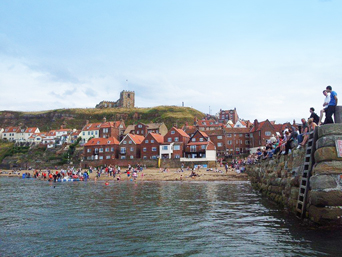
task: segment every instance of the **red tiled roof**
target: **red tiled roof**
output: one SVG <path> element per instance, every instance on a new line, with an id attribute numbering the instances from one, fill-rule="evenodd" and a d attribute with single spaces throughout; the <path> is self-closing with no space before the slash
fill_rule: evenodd
<path id="1" fill-rule="evenodd" d="M 35 133 L 35 131 L 39 128 L 37 127 L 30 127 L 32 128 L 27 128 L 25 131 L 25 133 Z"/>
<path id="2" fill-rule="evenodd" d="M 135 144 L 141 144 L 143 142 L 144 138 L 144 136 L 132 134 L 127 134 L 127 136 L 129 136 Z"/>
<path id="3" fill-rule="evenodd" d="M 86 131 L 99 130 L 101 125 L 101 123 L 90 123 L 86 125 L 82 128 L 82 131 Z"/>
<path id="4" fill-rule="evenodd" d="M 4 133 L 11 133 L 15 132 L 16 133 L 20 132 L 20 127 L 6 127 L 4 131 Z"/>
<path id="5" fill-rule="evenodd" d="M 111 138 L 93 138 L 88 141 L 85 145 L 85 146 L 104 145 L 119 145 L 119 141 L 115 138 L 113 137 L 109 137 Z"/>
<path id="6" fill-rule="evenodd" d="M 162 135 L 155 133 L 150 133 L 153 138 L 159 143 L 163 143 L 164 141 L 164 137 Z"/>
<path id="7" fill-rule="evenodd" d="M 173 129 L 178 132 L 181 136 L 189 138 L 190 137 L 184 130 L 173 127 L 172 129 Z"/>

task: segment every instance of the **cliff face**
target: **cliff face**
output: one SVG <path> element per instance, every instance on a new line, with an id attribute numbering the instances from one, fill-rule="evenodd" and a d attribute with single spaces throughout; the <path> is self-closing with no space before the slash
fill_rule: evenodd
<path id="1" fill-rule="evenodd" d="M 315 143 L 314 162 L 313 162 L 306 203 L 306 211 L 304 217 L 319 225 L 342 225 L 342 158 L 338 156 L 335 144 L 336 140 L 342 139 L 342 126 L 339 124 L 331 124 L 315 128 Z M 263 161 L 259 164 L 247 167 L 247 171 L 253 187 L 270 200 L 279 204 L 295 214 L 297 210 L 298 197 L 304 168 L 305 154 L 305 149 L 295 150 L 290 154 L 286 156 L 275 157 L 271 160 Z"/>
<path id="2" fill-rule="evenodd" d="M 195 117 L 200 118 L 205 116 L 202 112 L 188 107 L 164 106 L 158 106 L 160 107 L 148 108 L 130 108 L 132 109 L 118 108 L 96 109 L 95 108 L 83 109 L 62 109 L 38 112 L 26 112 L 4 111 L 0 111 L 0 127 L 16 126 L 21 125 L 32 127 L 39 127 L 41 131 L 47 131 L 53 129 L 58 129 L 61 125 L 65 125 L 66 128 L 72 128 L 81 129 L 85 124 L 87 119 L 90 122 L 102 122 L 103 118 L 106 117 L 107 121 L 124 120 L 127 125 L 139 122 L 147 123 L 154 122 L 164 122 L 168 128 L 169 128 L 176 124 L 181 126 L 186 122 L 192 123 Z"/>

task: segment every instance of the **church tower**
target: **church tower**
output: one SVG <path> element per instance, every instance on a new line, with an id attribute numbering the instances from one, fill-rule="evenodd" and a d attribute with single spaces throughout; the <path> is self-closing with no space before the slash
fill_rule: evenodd
<path id="1" fill-rule="evenodd" d="M 126 108 L 134 108 L 135 106 L 135 92 L 133 91 L 127 91 L 125 90 L 120 93 L 119 107 Z"/>

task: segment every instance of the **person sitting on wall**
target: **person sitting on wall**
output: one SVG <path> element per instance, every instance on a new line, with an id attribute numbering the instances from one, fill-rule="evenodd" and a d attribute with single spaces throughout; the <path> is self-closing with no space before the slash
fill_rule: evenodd
<path id="1" fill-rule="evenodd" d="M 298 135 L 297 140 L 298 138 L 298 144 L 300 144 L 303 140 L 304 136 L 308 133 L 308 125 L 305 119 L 303 118 L 301 119 L 302 123 L 301 133 L 302 134 Z"/>
<path id="2" fill-rule="evenodd" d="M 298 145 L 297 149 L 299 149 L 303 147 L 307 142 L 309 138 L 309 132 L 310 132 L 313 131 L 314 131 L 314 130 L 317 125 L 314 121 L 313 123 L 313 119 L 311 117 L 308 121 L 309 129 L 309 131 L 304 137 L 303 142 L 302 140 L 301 144 Z"/>
<path id="3" fill-rule="evenodd" d="M 315 110 L 312 106 L 310 109 L 311 116 L 310 114 L 309 120 L 311 118 L 313 118 L 313 120 L 317 125 L 319 122 L 319 116 L 314 112 Z"/>
<path id="4" fill-rule="evenodd" d="M 329 101 L 330 103 L 330 93 L 329 93 L 325 90 L 323 90 L 323 94 L 325 97 L 323 105 L 323 109 L 321 111 L 320 109 L 320 114 L 319 121 L 317 125 L 320 126 L 322 121 L 323 116 L 325 112 L 328 107 Z"/>

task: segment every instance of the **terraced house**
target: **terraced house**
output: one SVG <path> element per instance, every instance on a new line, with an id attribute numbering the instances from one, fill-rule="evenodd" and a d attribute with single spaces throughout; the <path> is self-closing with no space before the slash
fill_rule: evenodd
<path id="1" fill-rule="evenodd" d="M 127 134 L 122 140 L 120 143 L 120 147 L 119 158 L 122 159 L 136 159 L 141 157 L 141 144 L 144 140 L 144 136 L 131 134 Z"/>

